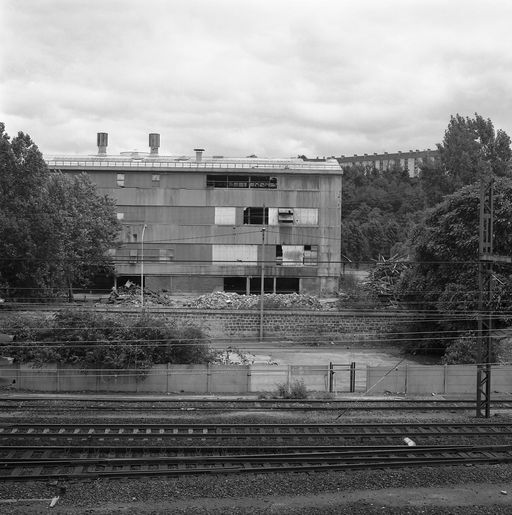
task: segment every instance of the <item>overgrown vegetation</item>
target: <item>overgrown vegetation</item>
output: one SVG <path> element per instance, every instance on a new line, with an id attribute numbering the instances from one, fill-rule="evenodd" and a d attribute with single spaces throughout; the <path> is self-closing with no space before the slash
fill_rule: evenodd
<path id="1" fill-rule="evenodd" d="M 83 368 L 107 368 L 118 369 L 135 368 L 145 370 L 156 364 L 162 363 L 183 364 L 207 363 L 212 357 L 206 336 L 200 328 L 192 326 L 179 326 L 171 321 L 145 314 L 133 319 L 119 316 L 105 315 L 87 311 L 64 310 L 49 318 L 18 316 L 7 321 L 1 331 L 14 335 L 14 342 L 0 346 L 2 355 L 13 357 L 18 363 L 32 363 L 37 366 L 47 363 L 55 363 L 79 366 Z"/>
<path id="2" fill-rule="evenodd" d="M 21 132 L 11 140 L 5 131 L 4 123 L 0 123 L 0 298 L 42 301 L 67 293 L 71 301 L 73 295 L 72 286 L 87 286 L 96 274 L 107 274 L 113 271 L 112 260 L 107 251 L 115 246 L 120 224 L 116 217 L 114 201 L 97 193 L 96 188 L 86 174 L 72 175 L 50 172 L 37 146 L 28 135 Z"/>

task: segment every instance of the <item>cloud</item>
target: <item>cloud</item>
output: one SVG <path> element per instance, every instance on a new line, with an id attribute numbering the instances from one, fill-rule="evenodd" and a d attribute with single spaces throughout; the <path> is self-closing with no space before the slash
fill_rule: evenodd
<path id="1" fill-rule="evenodd" d="M 95 153 L 95 132 L 110 132 L 109 152 L 146 148 L 148 132 L 162 133 L 162 152 L 182 154 L 201 144 L 210 154 L 287 156 L 305 153 L 320 156 L 432 147 L 441 140 L 451 114 L 473 115 L 474 111 L 492 119 L 496 127 L 511 132 L 508 113 L 512 103 L 512 54 L 508 23 L 512 14 L 512 4 L 503 0 L 494 2 L 425 0 L 363 0 L 356 2 L 337 0 L 184 0 L 139 2 L 134 0 L 29 0 L 2 3 L 0 109 L 9 132 L 27 131 L 45 153 Z"/>

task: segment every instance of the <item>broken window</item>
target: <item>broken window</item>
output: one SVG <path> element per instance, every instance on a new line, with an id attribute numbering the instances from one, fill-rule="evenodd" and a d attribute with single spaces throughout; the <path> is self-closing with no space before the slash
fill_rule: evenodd
<path id="1" fill-rule="evenodd" d="M 283 259 L 283 255 L 282 246 L 280 245 L 276 245 L 276 264 L 278 265 L 282 265 Z"/>
<path id="2" fill-rule="evenodd" d="M 276 264 L 284 266 L 316 266 L 318 263 L 318 245 L 276 245 Z"/>
<path id="3" fill-rule="evenodd" d="M 155 187 L 159 187 L 160 185 L 160 174 L 152 174 L 152 186 Z"/>
<path id="4" fill-rule="evenodd" d="M 244 209 L 244 224 L 268 225 L 268 208 L 258 207 L 249 207 Z"/>
<path id="5" fill-rule="evenodd" d="M 278 223 L 281 224 L 293 224 L 294 222 L 294 214 L 293 209 L 289 208 L 279 208 L 278 211 Z"/>
<path id="6" fill-rule="evenodd" d="M 236 175 L 226 175 L 208 174 L 206 183 L 207 187 L 220 188 L 254 188 L 277 189 L 277 178 L 268 176 L 258 176 Z"/>
<path id="7" fill-rule="evenodd" d="M 308 265 L 310 266 L 315 265 L 315 267 L 318 263 L 318 246 L 316 245 L 305 245 L 304 248 L 304 265 Z"/>
<path id="8" fill-rule="evenodd" d="M 117 173 L 117 179 L 116 177 L 117 186 L 122 187 L 126 186 L 125 185 L 125 174 L 123 173 Z"/>

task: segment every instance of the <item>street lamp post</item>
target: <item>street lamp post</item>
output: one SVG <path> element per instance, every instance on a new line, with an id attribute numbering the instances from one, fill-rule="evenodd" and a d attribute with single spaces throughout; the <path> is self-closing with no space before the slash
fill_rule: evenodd
<path id="1" fill-rule="evenodd" d="M 144 304 L 144 238 L 145 230 L 147 226 L 145 223 L 143 226 L 141 238 L 141 307 L 143 310 Z"/>

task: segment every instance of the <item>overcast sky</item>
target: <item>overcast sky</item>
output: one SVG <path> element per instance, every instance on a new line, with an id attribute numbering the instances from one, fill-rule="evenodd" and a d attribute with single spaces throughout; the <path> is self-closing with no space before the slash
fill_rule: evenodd
<path id="1" fill-rule="evenodd" d="M 346 155 L 400 150 L 433 148 L 441 141 L 451 114 L 471 115 L 476 111 L 512 136 L 512 1 L 506 0 L 144 0 L 0 0 L 0 117 L 12 137 L 20 130 L 29 133 L 45 154 L 95 154 L 97 132 L 109 132 L 109 153 L 148 148 L 148 132 L 161 133 L 161 154 L 191 154 L 194 147 L 205 147 L 207 155 L 278 157 Z"/>

